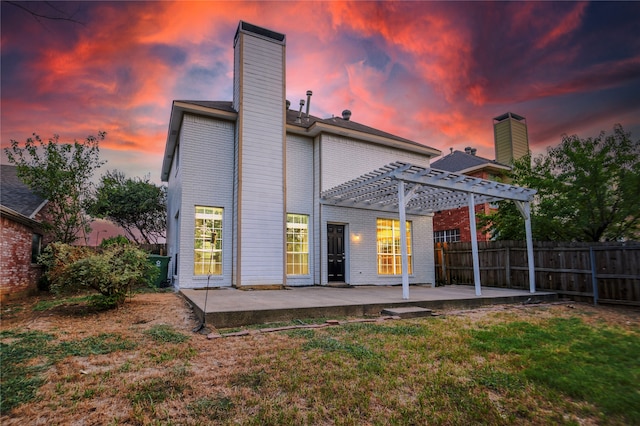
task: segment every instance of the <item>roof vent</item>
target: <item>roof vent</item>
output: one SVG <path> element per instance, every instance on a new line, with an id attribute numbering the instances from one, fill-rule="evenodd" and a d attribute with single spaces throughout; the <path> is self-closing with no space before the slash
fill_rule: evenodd
<path id="1" fill-rule="evenodd" d="M 346 109 L 342 111 L 342 116 L 343 120 L 348 121 L 350 120 L 351 114 L 352 114 L 350 110 Z"/>
<path id="2" fill-rule="evenodd" d="M 296 123 L 302 123 L 302 119 L 301 121 L 302 115 L 302 110 L 305 104 L 305 100 L 303 99 L 301 99 L 300 102 L 300 107 L 297 119 L 296 118 Z"/>
<path id="3" fill-rule="evenodd" d="M 313 93 L 311 90 L 307 90 L 306 94 L 307 98 L 306 111 L 306 115 L 307 119 L 309 117 L 309 113 L 310 107 L 311 97 Z"/>
<path id="4" fill-rule="evenodd" d="M 464 147 L 466 148 L 464 150 L 466 154 L 471 154 L 471 149 L 472 151 L 471 147 Z"/>
<path id="5" fill-rule="evenodd" d="M 471 155 L 475 156 L 477 151 L 477 149 L 476 148 L 472 148 L 470 152 L 471 154 Z"/>
<path id="6" fill-rule="evenodd" d="M 286 100 L 286 110 L 289 110 L 291 105 L 291 102 L 288 100 Z"/>

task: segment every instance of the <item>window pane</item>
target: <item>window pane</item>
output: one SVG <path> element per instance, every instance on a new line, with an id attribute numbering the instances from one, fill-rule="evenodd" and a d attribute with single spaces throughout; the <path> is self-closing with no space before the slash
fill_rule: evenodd
<path id="1" fill-rule="evenodd" d="M 222 238 L 223 222 L 223 209 L 214 207 L 196 206 L 195 211 L 194 244 L 194 275 L 222 275 L 222 251 L 223 243 Z"/>
<path id="2" fill-rule="evenodd" d="M 39 255 L 41 254 L 42 240 L 42 235 L 33 233 L 35 234 L 32 234 L 32 242 L 31 259 L 31 263 L 37 263 Z"/>
<path id="3" fill-rule="evenodd" d="M 434 240 L 436 243 L 441 242 L 456 242 L 460 241 L 460 229 L 452 229 L 450 230 L 443 230 L 434 232 Z"/>
<path id="4" fill-rule="evenodd" d="M 400 235 L 400 221 L 392 219 L 379 219 L 377 221 L 377 254 L 378 274 L 383 275 L 398 275 L 402 274 L 402 257 Z M 412 253 L 411 222 L 407 220 L 406 225 L 407 248 L 408 260 L 408 273 L 412 274 Z"/>
<path id="5" fill-rule="evenodd" d="M 287 265 L 286 269 L 288 275 L 306 275 L 309 273 L 308 260 L 308 253 L 309 249 L 308 240 L 309 236 L 308 227 L 308 215 L 291 214 L 287 214 L 287 236 L 286 234 Z"/>

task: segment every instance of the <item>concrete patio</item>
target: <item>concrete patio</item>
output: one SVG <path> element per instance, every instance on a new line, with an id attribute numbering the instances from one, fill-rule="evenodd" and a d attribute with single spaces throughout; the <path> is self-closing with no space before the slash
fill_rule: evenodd
<path id="1" fill-rule="evenodd" d="M 193 307 L 195 313 L 200 321 L 206 313 L 206 323 L 219 328 L 288 321 L 305 318 L 328 318 L 379 315 L 383 309 L 415 306 L 435 310 L 456 308 L 460 309 L 473 308 L 487 305 L 558 300 L 556 293 L 538 292 L 532 295 L 529 291 L 497 288 L 482 287 L 482 296 L 476 296 L 474 286 L 451 285 L 442 287 L 410 286 L 410 299 L 403 300 L 401 286 L 358 286 L 346 288 L 339 288 L 323 286 L 288 288 L 280 290 L 240 290 L 235 288 L 197 289 L 182 289 L 181 293 Z"/>

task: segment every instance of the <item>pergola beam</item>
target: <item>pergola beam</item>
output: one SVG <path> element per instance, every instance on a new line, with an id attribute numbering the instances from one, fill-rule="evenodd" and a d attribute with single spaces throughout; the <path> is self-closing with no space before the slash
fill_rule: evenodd
<path id="1" fill-rule="evenodd" d="M 391 174 L 396 178 L 406 182 L 427 184 L 434 187 L 464 192 L 466 193 L 471 192 L 475 194 L 499 198 L 523 201 L 529 201 L 531 189 L 518 187 L 477 178 L 434 169 L 430 169 L 430 174 L 422 174 L 416 177 L 416 173 L 411 173 L 408 168 L 404 170 L 394 170 Z"/>

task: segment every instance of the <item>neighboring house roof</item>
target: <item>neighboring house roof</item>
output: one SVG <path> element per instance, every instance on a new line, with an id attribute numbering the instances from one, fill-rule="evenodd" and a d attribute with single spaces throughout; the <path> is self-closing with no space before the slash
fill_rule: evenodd
<path id="1" fill-rule="evenodd" d="M 431 163 L 431 166 L 436 169 L 464 174 L 483 169 L 506 172 L 512 169 L 508 166 L 494 160 L 490 160 L 476 155 L 457 150 Z"/>
<path id="2" fill-rule="evenodd" d="M 17 166 L 4 165 L 0 165 L 1 174 L 0 179 L 0 202 L 1 206 L 20 214 L 29 219 L 33 219 L 46 203 L 45 199 L 37 195 L 25 184 L 17 177 Z"/>
<path id="3" fill-rule="evenodd" d="M 325 119 L 303 113 L 299 119 L 300 112 L 289 108 L 286 115 L 287 132 L 313 137 L 323 132 L 365 140 L 370 142 L 419 153 L 432 157 L 440 155 L 441 151 L 431 147 L 340 117 L 333 117 Z M 166 182 L 173 158 L 173 154 L 182 119 L 182 115 L 187 112 L 233 121 L 237 120 L 237 113 L 232 106 L 232 102 L 218 101 L 175 100 L 173 104 L 161 177 Z"/>

